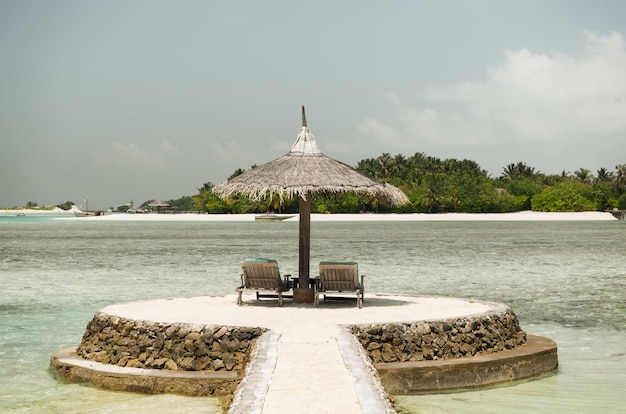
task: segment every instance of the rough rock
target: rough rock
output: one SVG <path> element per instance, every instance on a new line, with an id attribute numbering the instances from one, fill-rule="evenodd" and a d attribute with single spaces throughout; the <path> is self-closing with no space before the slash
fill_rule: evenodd
<path id="1" fill-rule="evenodd" d="M 243 372 L 251 350 L 252 342 L 266 330 L 254 327 L 202 326 L 178 323 L 166 324 L 147 321 L 128 320 L 102 313 L 97 313 L 87 326 L 86 331 L 76 353 L 86 359 L 104 363 L 128 367 L 194 371 L 216 371 L 221 370 Z"/>

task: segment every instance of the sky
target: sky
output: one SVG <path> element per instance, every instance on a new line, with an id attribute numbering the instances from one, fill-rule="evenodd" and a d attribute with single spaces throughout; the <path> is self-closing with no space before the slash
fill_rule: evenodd
<path id="1" fill-rule="evenodd" d="M 89 208 L 104 208 L 156 199 L 168 200 L 196 194 L 205 182 L 221 183 L 237 169 L 262 164 L 288 153 L 301 127 L 301 104 L 306 107 L 308 125 L 323 153 L 350 165 L 385 153 L 474 160 L 495 179 L 509 163 L 522 162 L 546 174 L 572 173 L 582 168 L 614 170 L 616 165 L 626 163 L 626 2 L 619 0 L 331 1 L 281 1 L 39 0 L 0 0 L 0 207 L 22 206 L 31 201 L 43 206 L 89 198 Z"/>

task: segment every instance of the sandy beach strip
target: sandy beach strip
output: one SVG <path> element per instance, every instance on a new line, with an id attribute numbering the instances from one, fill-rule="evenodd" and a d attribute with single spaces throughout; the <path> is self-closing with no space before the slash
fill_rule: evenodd
<path id="1" fill-rule="evenodd" d="M 436 214 L 422 214 L 418 213 L 410 214 L 311 214 L 311 222 L 334 221 L 613 221 L 618 220 L 609 212 L 584 212 L 562 213 L 549 213 L 525 211 L 514 213 L 488 213 L 480 214 L 458 213 Z M 147 214 L 130 214 L 118 213 L 95 217 L 71 217 L 71 219 L 82 220 L 109 221 L 246 221 L 255 221 L 256 214 L 159 214 L 155 213 Z M 297 214 L 283 221 L 287 222 L 296 222 L 300 219 Z"/>
<path id="2" fill-rule="evenodd" d="M 460 213 L 428 214 L 420 213 L 396 214 L 311 214 L 311 222 L 332 221 L 614 221 L 618 219 L 608 212 L 541 212 L 523 211 L 511 213 Z M 200 221 L 239 222 L 254 221 L 259 214 L 197 214 L 193 213 L 163 214 L 155 213 L 143 214 L 113 213 L 100 216 L 76 217 L 71 213 L 60 210 L 47 211 L 22 209 L 18 210 L 0 210 L 0 216 L 15 216 L 19 213 L 36 216 L 50 215 L 66 220 L 97 221 L 164 221 Z M 299 220 L 298 213 L 282 215 L 291 217 L 283 221 L 287 222 Z"/>

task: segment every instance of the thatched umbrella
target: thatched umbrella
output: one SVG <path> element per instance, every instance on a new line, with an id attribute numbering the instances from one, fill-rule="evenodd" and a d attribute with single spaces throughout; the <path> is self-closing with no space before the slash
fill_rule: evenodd
<path id="1" fill-rule="evenodd" d="M 213 188 L 213 192 L 224 198 L 237 194 L 245 195 L 257 201 L 269 196 L 277 195 L 281 199 L 297 196 L 299 200 L 299 287 L 307 287 L 309 283 L 310 241 L 310 225 L 311 199 L 313 194 L 331 194 L 351 192 L 370 196 L 390 205 L 402 205 L 409 201 L 403 192 L 390 184 L 382 183 L 362 174 L 351 167 L 322 154 L 313 135 L 308 128 L 306 120 L 304 106 L 302 106 L 302 128 L 289 153 L 277 159 L 251 169 Z"/>

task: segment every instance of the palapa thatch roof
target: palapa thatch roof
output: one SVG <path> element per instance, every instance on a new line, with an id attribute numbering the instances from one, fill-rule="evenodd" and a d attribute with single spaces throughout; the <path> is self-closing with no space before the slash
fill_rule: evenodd
<path id="1" fill-rule="evenodd" d="M 279 158 L 249 170 L 244 173 L 214 187 L 213 191 L 222 197 L 227 198 L 236 194 L 242 194 L 256 200 L 262 199 L 276 194 L 280 199 L 298 197 L 306 199 L 309 194 L 331 194 L 347 192 L 351 192 L 373 197 L 389 205 L 402 205 L 409 201 L 405 194 L 400 190 L 392 185 L 379 182 L 357 171 L 353 168 L 343 163 L 326 156 L 319 150 L 315 138 L 308 128 L 303 105 L 302 110 L 302 127 L 298 136 L 289 153 Z"/>

